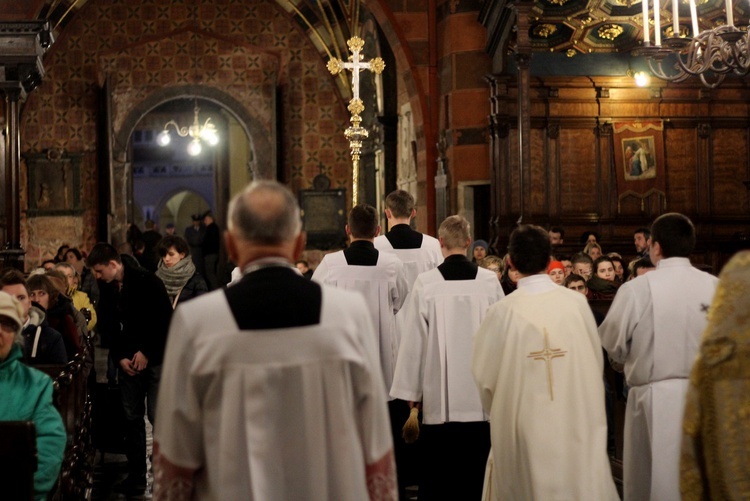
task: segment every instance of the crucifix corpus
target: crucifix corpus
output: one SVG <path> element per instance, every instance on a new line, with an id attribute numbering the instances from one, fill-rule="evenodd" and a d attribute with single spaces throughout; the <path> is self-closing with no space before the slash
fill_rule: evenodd
<path id="1" fill-rule="evenodd" d="M 379 75 L 385 68 L 385 63 L 379 56 L 367 62 L 363 61 L 364 56 L 361 54 L 365 41 L 356 35 L 347 41 L 347 45 L 351 53 L 348 63 L 336 58 L 330 59 L 326 66 L 333 76 L 345 70 L 352 71 L 352 97 L 347 108 L 352 115 L 350 119 L 351 124 L 345 131 L 345 136 L 349 141 L 353 165 L 352 180 L 352 205 L 358 205 L 358 190 L 359 162 L 363 139 L 367 138 L 369 134 L 367 130 L 360 126 L 362 119 L 360 115 L 364 110 L 364 105 L 359 96 L 360 71 L 367 70 Z"/>

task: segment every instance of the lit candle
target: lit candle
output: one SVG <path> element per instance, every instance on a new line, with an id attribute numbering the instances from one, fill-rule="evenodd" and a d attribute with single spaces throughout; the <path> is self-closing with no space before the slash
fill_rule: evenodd
<path id="1" fill-rule="evenodd" d="M 654 0 L 654 12 L 655 34 L 655 46 L 661 46 L 661 37 L 660 14 L 660 5 L 659 0 Z"/>
<path id="2" fill-rule="evenodd" d="M 650 45 L 650 29 L 648 19 L 649 21 L 648 14 L 648 0 L 642 0 L 643 22 L 643 35 L 644 45 Z"/>
<path id="3" fill-rule="evenodd" d="M 672 6 L 673 36 L 678 38 L 680 34 L 679 27 L 679 9 L 678 0 L 672 0 Z"/>
<path id="4" fill-rule="evenodd" d="M 733 10 L 732 0 L 726 0 L 727 25 L 730 26 L 734 26 L 733 14 Z"/>
<path id="5" fill-rule="evenodd" d="M 693 33 L 693 38 L 697 37 L 699 33 L 699 29 L 697 11 L 696 7 L 695 0 L 689 0 L 689 4 L 691 16 L 692 25 Z"/>

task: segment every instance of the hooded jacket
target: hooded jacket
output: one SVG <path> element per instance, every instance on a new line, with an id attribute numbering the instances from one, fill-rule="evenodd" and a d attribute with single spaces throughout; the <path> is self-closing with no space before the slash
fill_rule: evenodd
<path id="1" fill-rule="evenodd" d="M 68 359 L 64 342 L 61 333 L 50 327 L 46 320 L 44 311 L 40 307 L 33 306 L 30 308 L 28 321 L 24 326 L 22 332 L 24 339 L 24 345 L 23 354 L 25 362 L 30 365 L 51 364 L 64 364 L 68 362 Z"/>

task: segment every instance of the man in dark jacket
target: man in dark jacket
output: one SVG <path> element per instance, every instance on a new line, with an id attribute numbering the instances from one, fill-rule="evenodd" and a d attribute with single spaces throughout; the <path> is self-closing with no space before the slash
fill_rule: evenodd
<path id="1" fill-rule="evenodd" d="M 99 331 L 104 339 L 109 338 L 110 356 L 120 371 L 119 381 L 126 418 L 128 423 L 127 440 L 128 477 L 120 486 L 121 491 L 131 495 L 142 493 L 146 486 L 146 436 L 143 416 L 146 411 L 144 400 L 148 403 L 147 414 L 150 422 L 154 425 L 155 407 L 162 362 L 172 310 L 164 285 L 154 274 L 123 259 L 111 245 L 104 243 L 97 243 L 87 258 L 87 265 L 91 268 L 99 283 L 100 298 L 97 310 L 99 321 Z"/>

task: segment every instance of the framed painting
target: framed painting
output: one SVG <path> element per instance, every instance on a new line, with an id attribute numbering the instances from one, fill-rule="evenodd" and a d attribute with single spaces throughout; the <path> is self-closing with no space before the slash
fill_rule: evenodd
<path id="1" fill-rule="evenodd" d="M 73 215 L 82 213 L 80 171 L 83 154 L 77 153 L 69 153 L 62 150 L 49 150 L 44 153 L 30 153 L 22 155 L 28 168 L 27 180 L 28 206 L 27 215 L 32 216 L 59 215 Z"/>

